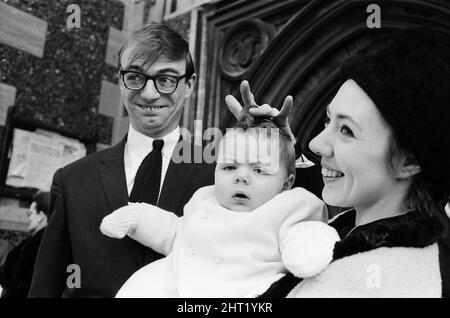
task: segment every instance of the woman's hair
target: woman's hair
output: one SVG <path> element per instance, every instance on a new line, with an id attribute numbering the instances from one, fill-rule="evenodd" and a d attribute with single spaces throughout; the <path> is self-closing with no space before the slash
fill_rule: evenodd
<path id="1" fill-rule="evenodd" d="M 32 199 L 34 203 L 35 201 L 36 203 L 36 208 L 38 212 L 43 212 L 48 218 L 50 215 L 49 205 L 50 201 L 50 193 L 48 192 L 39 191 L 34 194 Z"/>
<path id="2" fill-rule="evenodd" d="M 440 208 L 440 203 L 435 201 L 431 195 L 433 187 L 431 184 L 425 181 L 420 173 L 412 177 L 412 181 L 407 198 L 406 207 L 407 210 L 412 210 L 424 216 L 436 216 L 442 220 L 442 214 L 443 206 Z M 394 171 L 395 163 L 395 159 L 398 155 L 402 155 L 406 157 L 405 164 L 418 164 L 418 163 L 411 153 L 404 149 L 403 149 L 398 145 L 395 135 L 389 146 L 388 158 L 391 170 Z"/>
<path id="3" fill-rule="evenodd" d="M 241 112 L 236 124 L 233 128 L 240 128 L 245 131 L 250 128 L 266 129 L 268 136 L 272 136 L 272 129 L 274 129 L 278 132 L 279 140 L 280 160 L 286 164 L 287 171 L 289 175 L 291 174 L 296 175 L 295 164 L 295 159 L 296 155 L 294 147 L 288 135 L 278 128 L 278 126 L 274 123 L 270 117 L 264 116 L 257 116 L 255 117 L 249 112 L 250 108 L 256 107 L 258 106 L 245 106 Z"/>
<path id="4" fill-rule="evenodd" d="M 391 147 L 391 160 L 395 154 L 404 154 L 411 163 L 417 163 L 422 171 L 414 176 L 409 193 L 407 206 L 423 214 L 442 215 L 444 204 L 448 199 L 450 186 L 450 51 L 449 34 L 440 31 L 428 29 L 406 29 L 386 36 L 379 39 L 346 61 L 340 70 L 341 82 L 352 79 L 367 93 L 393 131 L 393 141 Z"/>

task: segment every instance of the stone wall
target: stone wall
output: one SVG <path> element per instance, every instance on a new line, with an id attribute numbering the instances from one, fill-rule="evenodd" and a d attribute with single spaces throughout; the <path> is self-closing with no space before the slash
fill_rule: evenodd
<path id="1" fill-rule="evenodd" d="M 16 40 L 26 42 L 28 40 L 5 36 L 4 31 L 0 36 L 0 83 L 15 87 L 16 91 L 15 102 L 16 114 L 21 118 L 41 123 L 56 130 L 62 130 L 80 138 L 96 139 L 98 143 L 111 144 L 113 117 L 98 113 L 103 80 L 118 84 L 117 68 L 105 62 L 110 27 L 121 30 L 123 25 L 124 7 L 119 0 L 0 0 L 4 15 L 8 8 L 17 9 L 47 24 L 42 57 L 10 43 Z M 14 245 L 26 236 L 23 225 L 21 231 L 0 229 L 0 239 L 5 239 Z M 69 28 L 67 21 L 73 11 L 67 9 L 72 3 L 80 7 L 80 27 Z M 24 210 L 30 203 L 17 199 L 7 199 L 15 201 L 17 220 L 23 222 Z M 10 21 L 4 23 L 10 23 L 5 29 L 15 30 L 16 26 L 11 24 L 17 23 L 18 28 L 29 28 L 29 33 L 33 33 L 33 25 L 28 26 L 22 21 Z M 0 125 L 0 139 L 3 138 L 4 127 Z"/>
<path id="2" fill-rule="evenodd" d="M 97 114 L 102 79 L 114 82 L 118 80 L 115 68 L 104 63 L 108 37 L 109 27 L 122 28 L 123 6 L 119 1 L 109 0 L 73 0 L 69 1 L 39 0 L 0 0 L 9 5 L 47 22 L 48 26 L 45 41 L 44 54 L 42 58 L 0 43 L 0 82 L 16 87 L 17 93 L 15 104 L 19 116 L 44 123 L 56 129 L 62 129 L 81 137 L 90 138 L 98 135 L 99 142 L 108 144 L 111 138 L 112 119 Z M 70 14 L 66 10 L 69 4 L 78 4 L 81 10 L 81 28 L 67 28 L 66 21 Z"/>

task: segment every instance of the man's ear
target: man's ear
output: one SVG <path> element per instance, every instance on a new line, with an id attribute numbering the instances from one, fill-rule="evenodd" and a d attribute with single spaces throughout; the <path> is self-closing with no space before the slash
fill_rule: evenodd
<path id="1" fill-rule="evenodd" d="M 407 179 L 421 172 L 421 168 L 414 156 L 410 154 L 407 154 L 403 156 L 402 157 L 398 163 L 396 171 L 396 177 L 399 179 Z"/>
<path id="2" fill-rule="evenodd" d="M 186 83 L 185 98 L 191 97 L 190 96 L 192 93 L 195 86 L 197 75 L 194 73 L 191 77 L 191 78 L 186 81 Z"/>
<path id="3" fill-rule="evenodd" d="M 285 180 L 283 187 L 283 191 L 291 189 L 294 183 L 295 179 L 295 178 L 294 174 L 290 174 Z"/>
<path id="4" fill-rule="evenodd" d="M 39 221 L 37 222 L 41 223 L 45 221 L 47 221 L 47 217 L 45 213 L 41 211 L 38 213 L 39 217 Z"/>

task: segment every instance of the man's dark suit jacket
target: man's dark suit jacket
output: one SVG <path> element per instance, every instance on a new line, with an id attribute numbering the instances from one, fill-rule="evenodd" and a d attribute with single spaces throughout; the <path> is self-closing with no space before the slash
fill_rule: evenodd
<path id="1" fill-rule="evenodd" d="M 58 170 L 54 175 L 50 207 L 52 214 L 40 247 L 29 297 L 114 297 L 120 287 L 137 270 L 161 256 L 148 248 L 127 237 L 120 239 L 109 238 L 100 232 L 99 227 L 103 217 L 128 203 L 128 197 L 124 165 L 124 149 L 126 138 L 117 145 L 88 156 Z M 183 207 L 189 200 L 194 192 L 200 187 L 213 184 L 214 176 L 214 164 L 196 163 L 183 163 L 175 164 L 171 159 L 164 181 L 158 204 L 162 208 L 182 216 Z M 76 276 L 77 270 L 69 267 L 70 263 L 78 265 L 80 270 L 80 288 L 69 288 L 77 284 Z"/>
<path id="2" fill-rule="evenodd" d="M 0 271 L 0 283 L 3 288 L 1 298 L 26 298 L 30 288 L 34 266 L 38 250 L 44 232 L 43 228 L 33 235 L 25 239 L 9 252 L 4 264 Z"/>
<path id="3" fill-rule="evenodd" d="M 439 256 L 443 288 L 443 294 L 442 296 L 446 298 L 450 298 L 450 219 L 447 219 L 447 231 L 445 236 L 440 240 L 438 245 L 439 247 Z"/>

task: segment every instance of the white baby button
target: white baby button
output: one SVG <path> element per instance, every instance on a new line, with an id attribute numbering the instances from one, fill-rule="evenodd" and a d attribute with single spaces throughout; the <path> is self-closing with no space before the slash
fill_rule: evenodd
<path id="1" fill-rule="evenodd" d="M 195 253 L 194 252 L 191 248 L 186 248 L 185 250 L 185 254 L 187 257 L 191 257 L 194 256 Z"/>

